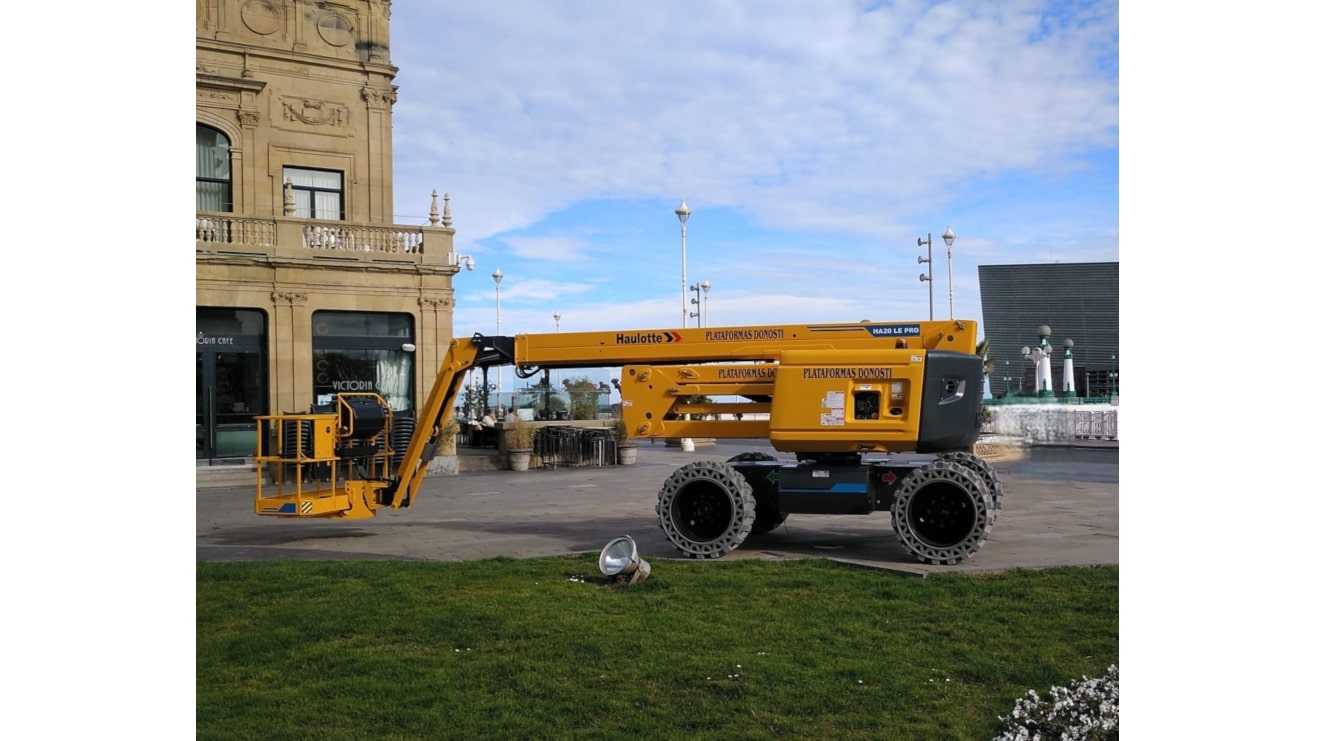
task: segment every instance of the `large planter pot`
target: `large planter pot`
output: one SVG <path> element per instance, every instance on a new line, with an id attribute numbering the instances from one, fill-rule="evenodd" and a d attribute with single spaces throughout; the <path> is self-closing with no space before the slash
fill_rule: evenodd
<path id="1" fill-rule="evenodd" d="M 526 471 L 529 469 L 530 459 L 532 451 L 529 449 L 508 450 L 509 466 L 512 471 Z"/>
<path id="2" fill-rule="evenodd" d="M 618 457 L 618 463 L 621 465 L 632 465 L 636 463 L 638 446 L 633 443 L 624 443 L 619 445 L 617 449 Z"/>

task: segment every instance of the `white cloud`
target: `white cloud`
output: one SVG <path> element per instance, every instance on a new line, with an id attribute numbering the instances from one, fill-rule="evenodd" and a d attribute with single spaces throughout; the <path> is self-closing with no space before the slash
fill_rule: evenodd
<path id="1" fill-rule="evenodd" d="M 886 215 L 935 210 L 969 179 L 1010 171 L 1059 172 L 1077 166 L 1084 152 L 1116 146 L 1117 80 L 1101 61 L 1115 55 L 1116 2 L 1092 3 L 1062 19 L 1041 2 L 884 3 L 865 13 L 851 2 L 618 4 L 505 2 L 494 4 L 397 4 L 393 10 L 393 61 L 400 66 L 395 148 L 407 157 L 396 166 L 399 214 L 413 213 L 432 187 L 453 192 L 455 217 L 460 215 L 459 241 L 471 241 L 532 224 L 548 213 L 583 199 L 686 196 L 703 205 L 743 208 L 765 226 L 859 234 L 902 228 Z"/>

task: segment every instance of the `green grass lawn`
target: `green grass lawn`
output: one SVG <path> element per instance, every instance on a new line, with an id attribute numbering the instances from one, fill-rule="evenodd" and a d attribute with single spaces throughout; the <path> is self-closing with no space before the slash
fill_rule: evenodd
<path id="1" fill-rule="evenodd" d="M 991 739 L 1018 696 L 1098 674 L 1118 661 L 1118 568 L 1063 568 L 989 575 L 950 574 L 921 579 L 835 565 L 827 561 L 654 561 L 650 579 L 629 587 L 609 585 L 597 570 L 595 557 L 469 562 L 246 562 L 197 564 L 197 739 L 853 739 Z"/>

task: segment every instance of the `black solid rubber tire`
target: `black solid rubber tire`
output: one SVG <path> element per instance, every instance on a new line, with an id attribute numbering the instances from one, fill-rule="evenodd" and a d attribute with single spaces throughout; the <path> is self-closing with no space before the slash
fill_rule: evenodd
<path id="1" fill-rule="evenodd" d="M 919 561 L 936 565 L 955 565 L 969 558 L 980 549 L 991 531 L 995 512 L 992 507 L 989 488 L 977 471 L 966 465 L 949 460 L 939 459 L 908 473 L 900 483 L 891 510 L 892 525 L 903 547 Z"/>
<path id="2" fill-rule="evenodd" d="M 976 471 L 988 486 L 991 494 L 994 513 L 1002 508 L 1003 489 L 995 469 L 986 461 L 972 453 L 960 451 L 939 455 L 942 460 L 947 460 L 965 465 Z"/>
<path id="3" fill-rule="evenodd" d="M 704 559 L 719 558 L 734 550 L 748 537 L 756 518 L 756 505 L 752 488 L 743 475 L 725 463 L 714 461 L 702 461 L 684 465 L 672 473 L 662 485 L 655 508 L 661 529 L 672 544 L 688 557 Z"/>

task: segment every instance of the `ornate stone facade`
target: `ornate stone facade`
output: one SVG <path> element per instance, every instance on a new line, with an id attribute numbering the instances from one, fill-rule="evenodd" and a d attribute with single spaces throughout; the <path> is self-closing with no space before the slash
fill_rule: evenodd
<path id="1" fill-rule="evenodd" d="M 444 220 L 438 220 L 440 193 L 406 195 L 419 211 L 430 195 L 431 224 L 420 226 L 393 225 L 392 110 L 397 97 L 389 54 L 389 0 L 197 0 L 197 57 L 198 195 L 196 258 L 196 297 L 199 331 L 203 309 L 254 310 L 263 315 L 263 403 L 240 402 L 237 408 L 292 412 L 308 409 L 316 400 L 312 373 L 315 312 L 359 312 L 410 316 L 414 404 L 422 403 L 452 336 L 453 230 L 447 195 L 443 196 Z M 338 177 L 337 212 L 306 219 L 295 216 L 288 168 Z M 224 207 L 203 207 L 202 134 L 227 144 L 227 163 L 218 164 L 212 187 L 225 191 Z M 198 348 L 198 458 L 202 456 L 203 424 L 214 427 L 202 374 L 202 347 Z"/>

